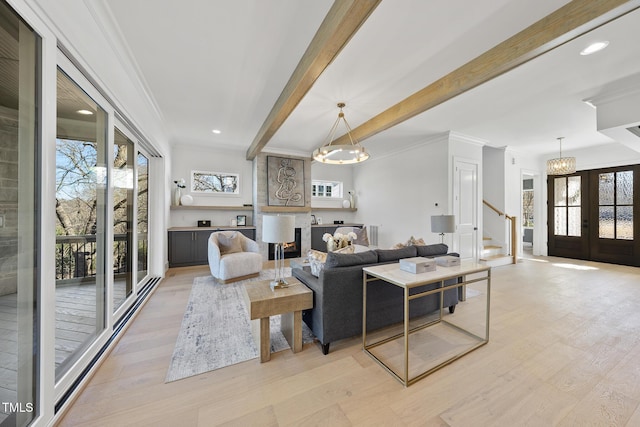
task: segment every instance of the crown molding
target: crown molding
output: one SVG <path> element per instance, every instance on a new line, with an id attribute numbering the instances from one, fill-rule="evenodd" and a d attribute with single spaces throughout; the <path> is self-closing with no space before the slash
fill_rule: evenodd
<path id="1" fill-rule="evenodd" d="M 101 33 L 111 46 L 122 68 L 132 72 L 128 72 L 129 76 L 135 76 L 136 84 L 142 96 L 146 100 L 161 123 L 164 123 L 164 116 L 142 72 L 140 67 L 115 18 L 106 0 L 84 0 L 85 6 L 96 22 Z"/>

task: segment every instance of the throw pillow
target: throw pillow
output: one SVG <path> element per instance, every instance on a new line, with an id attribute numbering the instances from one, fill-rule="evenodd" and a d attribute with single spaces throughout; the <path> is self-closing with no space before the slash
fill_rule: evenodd
<path id="1" fill-rule="evenodd" d="M 326 253 L 314 250 L 309 250 L 307 254 L 310 266 L 311 274 L 316 277 L 319 277 L 320 272 L 324 269 L 326 259 L 327 255 Z"/>
<path id="2" fill-rule="evenodd" d="M 307 252 L 307 256 L 309 260 L 315 259 L 321 262 L 325 262 L 326 261 L 327 253 L 311 249 Z"/>
<path id="3" fill-rule="evenodd" d="M 405 246 L 409 246 L 426 245 L 425 241 L 421 238 L 414 238 L 414 236 L 410 236 Z"/>
<path id="4" fill-rule="evenodd" d="M 354 253 L 355 248 L 354 247 L 353 245 L 350 245 L 343 247 L 333 252 L 337 253 L 350 254 Z"/>
<path id="5" fill-rule="evenodd" d="M 353 231 L 356 235 L 356 239 L 351 243 L 365 246 L 369 246 L 369 243 L 366 226 L 362 228 L 356 228 L 355 226 Z"/>
<path id="6" fill-rule="evenodd" d="M 221 255 L 224 255 L 238 252 L 242 252 L 242 248 L 241 244 L 240 237 L 237 232 L 233 232 L 232 234 L 228 235 L 222 233 L 218 234 L 218 246 L 220 250 Z"/>

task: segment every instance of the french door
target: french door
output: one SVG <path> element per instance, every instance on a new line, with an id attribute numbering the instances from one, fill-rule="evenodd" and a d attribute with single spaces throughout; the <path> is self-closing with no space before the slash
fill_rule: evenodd
<path id="1" fill-rule="evenodd" d="M 571 175 L 561 176 L 548 176 L 548 216 L 549 220 L 548 233 L 548 255 L 629 265 L 640 266 L 640 222 L 638 217 L 640 210 L 640 195 L 636 189 L 640 189 L 640 165 L 636 165 L 577 172 Z"/>

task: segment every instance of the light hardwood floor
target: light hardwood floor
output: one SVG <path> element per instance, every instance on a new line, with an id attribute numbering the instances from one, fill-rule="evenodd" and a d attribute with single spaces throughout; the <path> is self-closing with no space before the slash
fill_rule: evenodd
<path id="1" fill-rule="evenodd" d="M 523 260 L 517 264 L 492 269 L 491 330 L 490 343 L 405 389 L 361 350 L 361 337 L 331 343 L 331 352 L 325 357 L 317 344 L 306 344 L 301 353 L 276 352 L 269 363 L 260 364 L 257 359 L 165 385 L 164 381 L 193 279 L 208 274 L 206 266 L 170 270 L 161 285 L 59 424 L 65 426 L 202 426 L 225 425 L 252 426 L 318 425 L 339 426 L 359 425 L 422 426 L 530 426 L 640 425 L 640 269 L 565 259 L 541 257 Z M 455 316 L 464 312 L 466 301 L 457 308 Z"/>

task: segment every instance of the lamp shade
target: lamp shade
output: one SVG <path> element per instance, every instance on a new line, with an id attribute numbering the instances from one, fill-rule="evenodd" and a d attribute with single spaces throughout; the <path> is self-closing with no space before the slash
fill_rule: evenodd
<path id="1" fill-rule="evenodd" d="M 290 215 L 264 215 L 263 219 L 262 238 L 263 242 L 272 243 L 285 243 L 295 241 L 295 217 Z"/>
<path id="2" fill-rule="evenodd" d="M 455 215 L 437 215 L 435 216 L 431 216 L 431 231 L 435 233 L 455 233 Z"/>

